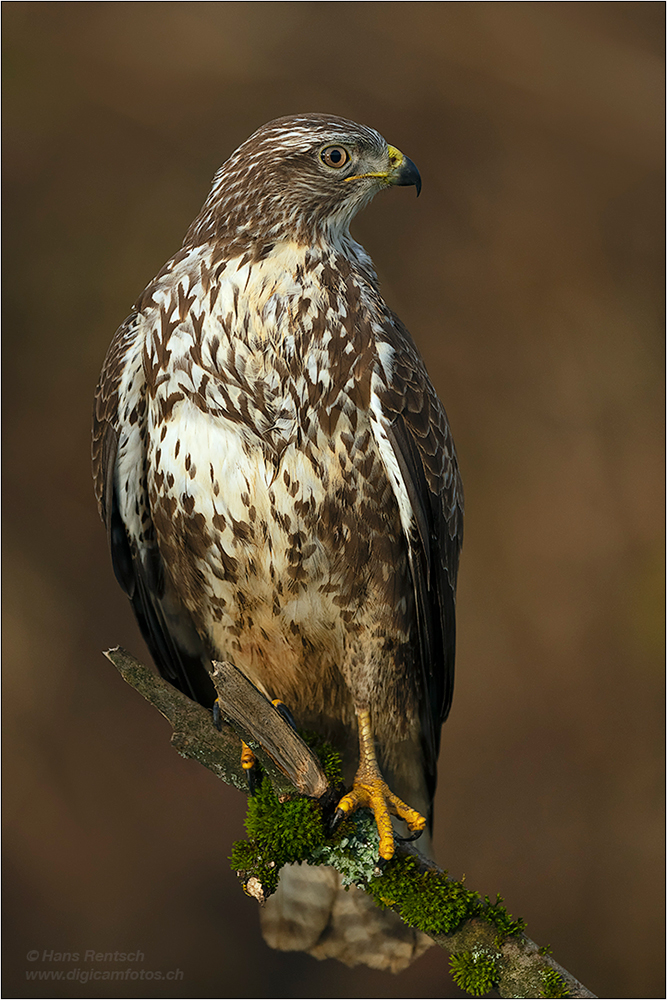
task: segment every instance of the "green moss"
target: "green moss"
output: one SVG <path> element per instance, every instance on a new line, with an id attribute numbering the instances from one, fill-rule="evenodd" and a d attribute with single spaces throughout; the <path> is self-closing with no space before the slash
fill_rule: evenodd
<path id="1" fill-rule="evenodd" d="M 450 956 L 450 969 L 455 983 L 461 988 L 473 996 L 482 996 L 489 992 L 498 982 L 497 956 L 483 949 L 458 953 Z"/>
<path id="2" fill-rule="evenodd" d="M 385 867 L 382 875 L 369 879 L 365 887 L 380 907 L 396 909 L 405 922 L 429 934 L 441 934 L 452 933 L 465 920 L 475 918 L 483 919 L 498 929 L 498 944 L 505 937 L 520 933 L 525 925 L 521 919 L 514 920 L 502 905 L 501 896 L 492 904 L 487 898 L 482 900 L 478 893 L 468 890 L 463 883 L 449 878 L 446 872 L 420 871 L 417 862 L 411 857 L 393 858 Z"/>
<path id="3" fill-rule="evenodd" d="M 558 972 L 553 969 L 546 969 L 541 972 L 541 976 L 543 985 L 542 992 L 543 997 L 548 998 L 565 998 L 569 996 L 569 991 L 565 982 Z"/>
<path id="4" fill-rule="evenodd" d="M 245 824 L 249 839 L 234 842 L 230 859 L 232 868 L 238 872 L 245 883 L 253 876 L 260 880 L 267 896 L 277 888 L 279 872 L 283 865 L 304 860 L 325 837 L 320 806 L 312 800 L 301 797 L 280 802 L 273 790 L 269 780 L 265 777 L 255 795 L 250 797 Z"/>
<path id="5" fill-rule="evenodd" d="M 230 859 L 231 867 L 237 871 L 245 884 L 252 877 L 258 878 L 268 896 L 277 888 L 280 869 L 286 864 L 302 861 L 308 858 L 313 863 L 333 863 L 343 859 L 333 857 L 318 859 L 317 850 L 325 840 L 321 809 L 317 802 L 307 798 L 295 796 L 282 802 L 277 798 L 268 779 L 264 778 L 256 794 L 250 797 L 245 824 L 249 839 L 233 843 Z M 341 755 L 318 734 L 302 730 L 299 735 L 319 759 L 330 785 L 335 788 L 340 784 L 342 771 Z M 334 850 L 345 836 L 345 829 L 341 828 L 328 844 L 330 851 Z M 362 847 L 364 837 L 354 847 Z M 371 848 L 377 858 L 377 845 Z M 364 878 L 367 866 L 358 876 Z"/>
<path id="6" fill-rule="evenodd" d="M 494 926 L 498 932 L 498 936 L 500 943 L 504 938 L 509 937 L 522 933 L 526 927 L 525 921 L 521 918 L 514 919 L 507 911 L 503 905 L 503 897 L 497 894 L 496 903 L 491 903 L 487 895 L 485 898 L 484 906 L 480 916 L 486 921 Z"/>
<path id="7" fill-rule="evenodd" d="M 552 948 L 549 944 L 545 944 L 538 949 L 538 954 L 542 956 L 551 955 L 552 953 Z"/>
<path id="8" fill-rule="evenodd" d="M 318 758 L 321 764 L 330 785 L 335 789 L 342 782 L 342 759 L 340 753 L 329 743 L 317 733 L 306 730 L 299 730 L 299 735 Z"/>
<path id="9" fill-rule="evenodd" d="M 233 844 L 230 859 L 232 869 L 236 871 L 245 884 L 252 877 L 258 878 L 267 896 L 275 891 L 278 883 L 279 869 L 273 861 L 269 852 L 257 841 L 238 841 Z"/>
<path id="10" fill-rule="evenodd" d="M 482 903 L 477 893 L 467 890 L 462 883 L 448 879 L 445 874 L 431 871 L 421 872 L 415 860 L 411 857 L 393 858 L 386 866 L 381 876 L 369 879 L 366 887 L 380 907 L 397 909 L 405 922 L 430 934 L 451 933 L 464 920 L 480 914 Z"/>
<path id="11" fill-rule="evenodd" d="M 312 848 L 323 839 L 324 833 L 320 808 L 314 801 L 304 797 L 297 797 L 281 802 L 274 793 L 270 781 L 265 778 L 254 796 L 250 797 L 245 824 L 249 838 L 269 843 L 275 852 L 277 862 L 285 863 L 282 858 L 293 860 L 305 858 Z"/>

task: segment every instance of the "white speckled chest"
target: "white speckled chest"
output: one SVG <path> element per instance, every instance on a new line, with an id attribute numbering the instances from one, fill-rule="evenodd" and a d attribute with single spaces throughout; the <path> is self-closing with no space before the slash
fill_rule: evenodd
<path id="1" fill-rule="evenodd" d="M 374 399 L 373 383 L 391 363 L 390 349 L 357 335 L 357 310 L 365 308 L 372 319 L 373 298 L 363 302 L 363 284 L 330 287 L 322 280 L 326 262 L 314 263 L 288 246 L 277 261 L 230 262 L 217 279 L 195 255 L 153 293 L 152 324 L 142 355 L 147 394 L 146 490 L 153 524 L 167 572 L 178 578 L 179 590 L 200 634 L 208 635 L 212 657 L 231 660 L 270 696 L 278 695 L 291 702 L 318 699 L 312 672 L 336 671 L 352 658 L 368 656 L 358 644 L 386 642 L 387 622 L 392 621 L 393 643 L 406 640 L 406 550 L 397 500 L 382 459 L 382 429 Z M 368 620 L 368 604 L 374 604 L 373 621 Z"/>

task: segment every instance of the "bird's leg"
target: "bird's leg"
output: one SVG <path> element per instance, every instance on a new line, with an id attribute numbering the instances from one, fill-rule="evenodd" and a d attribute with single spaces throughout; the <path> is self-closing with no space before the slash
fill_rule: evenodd
<path id="1" fill-rule="evenodd" d="M 407 805 L 391 791 L 382 776 L 376 759 L 373 734 L 369 711 L 359 711 L 357 715 L 359 736 L 360 760 L 352 790 L 339 801 L 334 820 L 339 820 L 362 807 L 370 808 L 374 815 L 379 835 L 379 853 L 382 858 L 390 859 L 394 852 L 394 836 L 390 813 L 405 821 L 411 831 L 420 832 L 426 827 L 426 819 L 419 813 Z"/>
<path id="2" fill-rule="evenodd" d="M 243 741 L 241 741 L 241 765 L 246 775 L 248 782 L 250 794 L 254 795 L 262 779 L 262 770 L 259 762 L 250 747 Z M 223 715 L 219 698 L 216 698 L 212 711 L 214 724 L 218 731 L 222 731 Z"/>
<path id="3" fill-rule="evenodd" d="M 250 795 L 254 796 L 262 782 L 263 774 L 262 768 L 259 761 L 249 746 L 242 740 L 241 761 L 241 765 L 247 777 Z"/>

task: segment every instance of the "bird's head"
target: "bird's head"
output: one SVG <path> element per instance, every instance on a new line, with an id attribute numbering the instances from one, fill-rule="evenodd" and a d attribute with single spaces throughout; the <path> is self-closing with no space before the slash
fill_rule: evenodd
<path id="1" fill-rule="evenodd" d="M 210 195 L 186 237 L 186 246 L 216 240 L 233 245 L 234 251 L 262 253 L 261 248 L 284 239 L 312 245 L 320 241 L 329 242 L 346 233 L 353 217 L 380 189 L 394 185 L 414 185 L 420 192 L 421 180 L 415 164 L 374 130 L 345 119 L 319 114 L 309 114 L 277 119 L 264 125 L 236 150 L 216 174 Z"/>

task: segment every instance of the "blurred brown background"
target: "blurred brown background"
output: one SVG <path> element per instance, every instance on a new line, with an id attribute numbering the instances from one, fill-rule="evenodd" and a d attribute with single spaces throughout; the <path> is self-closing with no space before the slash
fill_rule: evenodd
<path id="1" fill-rule="evenodd" d="M 264 120 L 299 111 L 326 111 L 371 124 L 414 159 L 422 173 L 424 193 L 390 190 L 357 219 L 354 232 L 376 260 L 385 293 L 415 336 L 450 415 L 466 485 L 467 518 L 459 596 L 458 682 L 453 711 L 443 734 L 435 843 L 441 863 L 527 920 L 529 933 L 601 997 L 662 997 L 663 449 L 663 3 L 5 3 L 4 13 L 4 367 L 5 997 L 455 997 L 444 952 L 434 949 L 399 978 L 269 951 L 260 939 L 255 902 L 244 896 L 227 862 L 231 842 L 242 835 L 245 798 L 170 749 L 168 725 L 120 680 L 99 651 L 118 643 L 146 656 L 128 605 L 113 578 L 89 478 L 89 430 L 92 394 L 108 341 L 147 282 L 178 246 L 220 162 Z M 42 951 L 142 950 L 137 968 L 184 971 L 180 983 L 28 983 L 25 970 L 75 968 L 41 960 Z"/>

